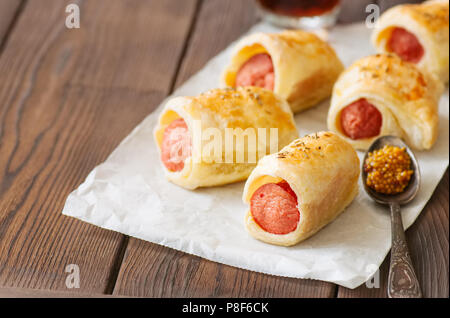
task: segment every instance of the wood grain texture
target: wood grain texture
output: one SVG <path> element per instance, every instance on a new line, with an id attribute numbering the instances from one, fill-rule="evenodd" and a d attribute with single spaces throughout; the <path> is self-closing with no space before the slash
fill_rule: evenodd
<path id="1" fill-rule="evenodd" d="M 339 23 L 351 23 L 359 21 L 362 21 L 370 14 L 366 12 L 366 7 L 370 4 L 377 4 L 380 8 L 380 12 L 383 12 L 389 8 L 396 5 L 408 3 L 419 3 L 424 0 L 356 0 L 342 0 L 342 7 L 341 12 L 338 19 Z"/>
<path id="2" fill-rule="evenodd" d="M 237 1 L 203 0 L 201 10 L 197 18 L 197 22 L 188 49 L 181 65 L 180 71 L 176 79 L 176 88 L 184 82 L 203 67 L 211 58 L 218 54 L 232 42 L 237 40 L 252 26 L 259 20 L 254 1 Z"/>
<path id="3" fill-rule="evenodd" d="M 406 236 L 413 264 L 421 286 L 423 296 L 429 298 L 449 298 L 449 290 L 448 278 L 449 270 L 449 174 L 448 169 L 435 191 L 432 197 L 416 221 L 406 232 Z M 387 297 L 387 282 L 390 258 L 388 254 L 380 269 L 380 288 L 367 288 L 365 284 L 353 290 L 339 286 L 338 297 L 358 297 L 362 298 L 371 297 Z"/>
<path id="4" fill-rule="evenodd" d="M 317 281 L 286 278 L 266 275 L 223 265 L 154 244 L 130 238 L 129 242 L 114 291 L 114 295 L 121 295 L 155 297 L 332 297 L 335 289 L 335 285 Z M 201 68 L 208 60 L 226 47 L 231 41 L 235 40 L 251 26 L 257 19 L 252 1 L 233 1 L 209 0 L 204 1 L 185 57 L 176 81 L 177 86 Z"/>
<path id="5" fill-rule="evenodd" d="M 108 289 L 124 239 L 123 235 L 96 227 L 60 214 L 67 195 L 80 184 L 91 170 L 105 159 L 124 137 L 167 95 L 176 67 L 174 62 L 180 58 L 186 33 L 193 16 L 196 0 L 183 1 L 173 0 L 158 1 L 122 0 L 71 1 L 51 0 L 29 0 L 16 24 L 0 59 L 0 286 L 60 290 L 66 290 L 66 264 L 77 264 L 80 269 L 80 289 L 72 291 L 84 293 L 102 293 Z M 81 29 L 69 29 L 65 27 L 65 5 L 76 2 L 81 6 Z"/>
<path id="6" fill-rule="evenodd" d="M 333 297 L 334 285 L 310 280 L 302 280 L 272 276 L 239 269 L 209 261 L 204 259 L 158 245 L 131 238 L 130 240 L 113 295 L 120 295 L 150 297 L 259 297 Z"/>
<path id="7" fill-rule="evenodd" d="M 121 296 L 117 296 L 101 294 L 87 294 L 80 292 L 57 291 L 49 290 L 35 289 L 13 288 L 8 288 L 0 287 L 0 299 L 7 298 L 124 298 Z"/>
<path id="8" fill-rule="evenodd" d="M 342 6 L 340 14 L 338 20 L 339 23 L 351 23 L 364 20 L 367 16 L 366 9 L 367 5 L 372 4 L 376 4 L 378 1 L 370 0 L 357 0 L 359 1 L 351 0 L 342 0 Z"/>
<path id="9" fill-rule="evenodd" d="M 4 39 L 10 29 L 12 23 L 23 0 L 1 0 L 0 3 L 0 49 Z"/>
<path id="10" fill-rule="evenodd" d="M 396 5 L 408 3 L 420 3 L 424 1 L 425 0 L 377 0 L 378 4 L 379 5 L 382 12 L 383 12 L 389 8 Z"/>

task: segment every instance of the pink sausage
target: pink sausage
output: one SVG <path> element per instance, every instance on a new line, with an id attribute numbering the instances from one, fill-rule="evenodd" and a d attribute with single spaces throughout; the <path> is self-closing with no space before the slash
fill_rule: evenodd
<path id="1" fill-rule="evenodd" d="M 254 220 L 264 231 L 275 234 L 288 234 L 296 229 L 300 218 L 300 214 L 296 204 L 298 204 L 296 194 L 285 180 L 281 182 L 276 184 L 272 183 L 265 184 L 255 191 L 250 201 L 250 210 Z"/>
<path id="2" fill-rule="evenodd" d="M 394 53 L 404 60 L 413 63 L 418 63 L 422 58 L 424 54 L 424 49 L 415 35 L 404 29 L 399 27 L 397 27 L 392 31 L 391 36 L 387 44 L 387 47 L 389 51 Z"/>
<path id="3" fill-rule="evenodd" d="M 238 86 L 255 86 L 265 88 L 269 90 L 274 90 L 274 70 L 272 60 L 270 55 L 264 53 L 262 54 L 258 54 L 246 61 L 237 73 L 235 85 Z"/>
<path id="4" fill-rule="evenodd" d="M 191 149 L 192 143 L 189 131 L 184 119 L 180 118 L 175 120 L 166 127 L 164 131 L 163 140 L 161 146 L 161 159 L 165 167 L 169 170 L 174 172 L 181 171 L 184 167 L 184 161 L 191 156 Z"/>
<path id="5" fill-rule="evenodd" d="M 373 137 L 379 135 L 380 133 L 382 122 L 382 116 L 376 107 L 371 104 L 365 99 L 361 99 L 347 106 L 341 111 L 340 120 L 342 129 L 345 135 L 354 140 Z"/>

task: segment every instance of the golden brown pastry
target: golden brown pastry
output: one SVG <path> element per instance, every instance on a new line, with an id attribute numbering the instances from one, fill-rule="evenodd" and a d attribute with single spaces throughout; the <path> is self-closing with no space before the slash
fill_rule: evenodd
<path id="1" fill-rule="evenodd" d="M 434 1 L 427 1 L 421 4 L 407 4 L 394 7 L 385 12 L 377 22 L 377 26 L 372 36 L 372 41 L 377 50 L 382 53 L 387 52 L 395 53 L 405 60 L 416 64 L 419 68 L 428 72 L 436 74 L 444 83 L 449 81 L 449 0 L 436 0 Z"/>
<path id="2" fill-rule="evenodd" d="M 277 153 L 262 158 L 247 180 L 243 195 L 244 202 L 250 205 L 246 217 L 245 224 L 248 231 L 253 237 L 264 242 L 277 245 L 288 246 L 294 245 L 314 234 L 341 214 L 352 201 L 358 193 L 358 181 L 360 170 L 358 157 L 352 146 L 334 133 L 328 132 L 319 132 L 296 140 Z"/>
<path id="3" fill-rule="evenodd" d="M 378 136 L 393 135 L 404 139 L 409 146 L 419 150 L 430 149 L 436 141 L 438 130 L 438 102 L 443 90 L 443 85 L 435 76 L 420 71 L 414 64 L 404 61 L 394 54 L 379 54 L 358 60 L 343 73 L 335 84 L 327 120 L 328 128 L 343 137 L 357 149 L 366 150 Z"/>
<path id="4" fill-rule="evenodd" d="M 285 31 L 274 34 L 261 33 L 253 34 L 244 38 L 237 44 L 230 63 L 226 68 L 223 75 L 223 84 L 230 87 L 243 86 L 258 86 L 273 90 L 277 94 L 288 101 L 294 113 L 302 111 L 315 105 L 322 100 L 330 96 L 332 87 L 343 68 L 342 64 L 332 47 L 314 34 L 302 31 Z"/>
<path id="5" fill-rule="evenodd" d="M 255 87 L 250 88 L 224 89 L 211 90 L 196 97 L 177 97 L 169 100 L 165 105 L 154 133 L 155 139 L 159 149 L 162 163 L 168 179 L 172 182 L 187 189 L 193 189 L 200 187 L 215 186 L 245 180 L 260 158 L 266 154 L 275 152 L 299 136 L 294 122 L 292 113 L 287 102 L 268 90 Z"/>

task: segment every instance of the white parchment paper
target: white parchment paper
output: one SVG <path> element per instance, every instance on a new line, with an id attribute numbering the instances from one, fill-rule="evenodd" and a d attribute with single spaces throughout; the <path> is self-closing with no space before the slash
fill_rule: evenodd
<path id="1" fill-rule="evenodd" d="M 359 195 L 343 214 L 313 237 L 293 247 L 272 246 L 258 241 L 249 236 L 244 227 L 245 206 L 241 199 L 244 183 L 192 191 L 185 190 L 166 181 L 162 170 L 152 132 L 162 105 L 156 111 L 148 116 L 117 148 L 104 163 L 95 168 L 79 188 L 69 195 L 63 213 L 104 228 L 116 231 L 141 239 L 166 246 L 224 264 L 265 273 L 290 277 L 315 279 L 332 282 L 353 289 L 370 278 L 381 264 L 390 248 L 390 222 L 388 209 L 372 202 L 361 186 Z M 421 190 L 413 202 L 402 208 L 405 227 L 410 227 L 429 199 L 448 166 L 449 148 L 449 95 L 447 90 L 440 103 L 440 128 L 438 141 L 430 152 L 416 152 L 422 174 Z M 361 24 L 337 27 L 329 34 L 329 41 L 347 67 L 357 59 L 374 53 L 369 41 L 370 30 Z M 211 88 L 219 86 L 219 77 L 229 58 L 231 46 L 209 62 L 202 70 L 183 85 L 174 95 L 195 95 Z M 326 101 L 317 107 L 299 114 L 295 118 L 301 136 L 315 131 L 326 130 L 326 116 L 330 101 Z M 278 30 L 264 24 L 257 24 L 250 32 Z"/>

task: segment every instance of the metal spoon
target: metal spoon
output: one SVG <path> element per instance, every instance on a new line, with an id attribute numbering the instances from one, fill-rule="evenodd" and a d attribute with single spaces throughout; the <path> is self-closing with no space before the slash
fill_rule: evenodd
<path id="1" fill-rule="evenodd" d="M 400 206 L 409 202 L 415 197 L 419 189 L 420 183 L 420 170 L 416 158 L 409 148 L 400 138 L 392 136 L 384 136 L 375 140 L 366 153 L 362 165 L 362 178 L 365 190 L 372 199 L 379 203 L 390 206 L 391 214 L 391 224 L 392 242 L 391 257 L 388 281 L 388 296 L 391 298 L 422 298 L 420 286 L 411 261 L 405 237 L 401 214 L 400 210 Z M 403 192 L 395 195 L 390 195 L 379 193 L 367 186 L 366 182 L 367 174 L 364 170 L 364 166 L 368 153 L 384 147 L 386 145 L 404 147 L 411 159 L 411 168 L 414 172 L 408 185 Z"/>

